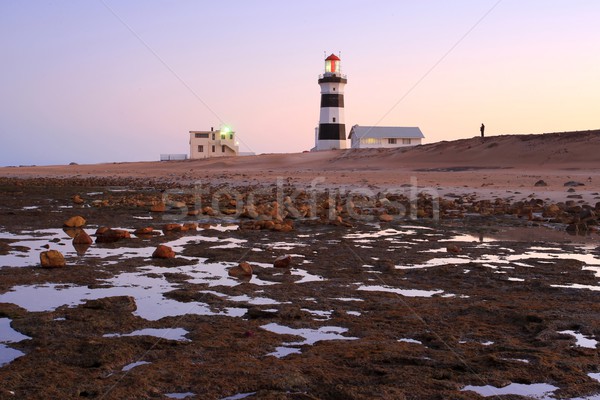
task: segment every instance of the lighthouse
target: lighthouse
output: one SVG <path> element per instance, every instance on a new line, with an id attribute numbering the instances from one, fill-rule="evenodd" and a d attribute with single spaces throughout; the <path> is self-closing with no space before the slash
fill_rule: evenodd
<path id="1" fill-rule="evenodd" d="M 325 70 L 323 74 L 319 76 L 318 83 L 321 89 L 320 117 L 315 140 L 315 146 L 314 150 L 346 149 L 346 136 L 344 112 L 344 88 L 347 81 L 346 76 L 341 74 L 340 63 L 340 58 L 333 53 L 325 59 Z"/>

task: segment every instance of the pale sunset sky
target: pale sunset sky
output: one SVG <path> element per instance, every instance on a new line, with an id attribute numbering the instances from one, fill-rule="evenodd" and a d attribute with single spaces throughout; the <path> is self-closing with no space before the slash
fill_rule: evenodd
<path id="1" fill-rule="evenodd" d="M 241 152 L 286 153 L 305 151 L 314 146 L 314 128 L 318 124 L 320 97 L 317 76 L 323 72 L 324 52 L 341 54 L 342 71 L 349 77 L 344 96 L 347 133 L 352 125 L 419 126 L 428 143 L 476 136 L 483 121 L 488 135 L 600 129 L 600 0 L 525 0 L 267 1 L 233 1 L 0 0 L 0 165 L 55 164 L 158 160 L 161 153 L 188 153 L 189 130 L 208 130 L 226 123 L 237 132 Z"/>

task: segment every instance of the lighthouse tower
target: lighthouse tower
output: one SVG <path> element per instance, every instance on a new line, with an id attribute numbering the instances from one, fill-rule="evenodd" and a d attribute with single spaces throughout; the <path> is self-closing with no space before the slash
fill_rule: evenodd
<path id="1" fill-rule="evenodd" d="M 340 58 L 333 54 L 325 59 L 325 72 L 319 76 L 318 83 L 321 89 L 321 100 L 319 125 L 317 129 L 314 150 L 346 149 L 346 136 L 344 112 L 344 88 L 347 81 L 346 76 L 341 74 L 340 65 Z"/>

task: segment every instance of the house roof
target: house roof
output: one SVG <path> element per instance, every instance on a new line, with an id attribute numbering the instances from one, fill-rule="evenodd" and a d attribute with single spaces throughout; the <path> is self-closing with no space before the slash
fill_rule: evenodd
<path id="1" fill-rule="evenodd" d="M 349 140 L 354 135 L 360 138 L 378 138 L 382 139 L 389 138 L 425 138 L 419 127 L 394 127 L 372 126 L 364 126 L 354 125 L 351 129 L 349 136 Z"/>

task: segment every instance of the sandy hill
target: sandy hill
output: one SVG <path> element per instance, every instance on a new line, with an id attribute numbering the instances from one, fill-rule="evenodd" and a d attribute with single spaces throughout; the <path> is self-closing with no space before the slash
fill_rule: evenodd
<path id="1" fill-rule="evenodd" d="M 508 168 L 521 166 L 540 167 L 574 167 L 585 166 L 593 168 L 600 167 L 600 130 L 523 135 L 505 135 L 482 138 L 478 137 L 451 141 L 445 141 L 404 149 L 376 149 L 348 150 L 332 160 L 334 164 L 346 164 L 348 159 L 359 164 L 367 163 L 372 167 L 394 166 L 407 168 L 413 166 L 420 168 L 468 167 L 481 168 Z"/>
<path id="2" fill-rule="evenodd" d="M 477 169 L 580 169 L 595 170 L 600 168 L 600 130 L 527 135 L 505 135 L 482 138 L 478 137 L 451 141 L 444 141 L 415 147 L 391 149 L 355 149 L 311 153 L 267 154 L 252 156 L 196 160 L 160 162 L 112 163 L 105 164 L 34 167 L 0 168 L 0 176 L 28 177 L 33 176 L 160 176 L 164 177 L 206 173 L 212 175 L 222 172 L 254 172 L 277 173 L 282 171 L 311 173 L 323 171 L 382 171 L 393 172 L 400 169 L 418 171 L 457 171 Z"/>

